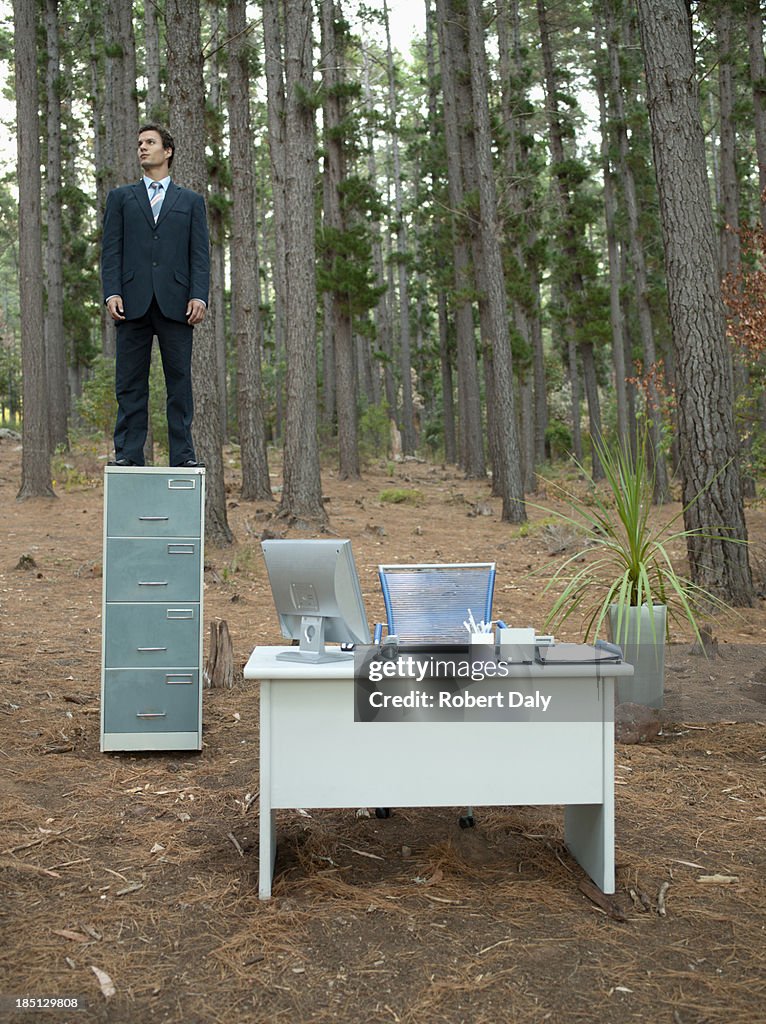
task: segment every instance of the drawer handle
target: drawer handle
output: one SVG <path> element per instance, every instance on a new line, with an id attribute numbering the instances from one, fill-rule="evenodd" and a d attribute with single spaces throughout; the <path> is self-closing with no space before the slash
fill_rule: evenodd
<path id="1" fill-rule="evenodd" d="M 166 616 L 167 619 L 194 619 L 194 609 L 174 608 L 168 608 Z"/>
<path id="2" fill-rule="evenodd" d="M 165 522 L 169 520 L 169 516 L 139 516 L 139 521 L 160 522 Z"/>
<path id="3" fill-rule="evenodd" d="M 194 676 L 191 674 L 186 675 L 177 674 L 173 675 L 166 675 L 166 685 L 192 685 L 194 682 Z"/>
<path id="4" fill-rule="evenodd" d="M 193 476 L 189 478 L 173 478 L 168 481 L 168 489 L 195 489 L 196 485 L 196 481 Z"/>
<path id="5" fill-rule="evenodd" d="M 168 585 L 167 581 L 138 581 L 138 586 L 153 587 L 160 587 Z"/>
<path id="6" fill-rule="evenodd" d="M 178 554 L 185 555 L 191 555 L 195 554 L 195 545 L 191 543 L 186 544 L 178 543 L 173 544 L 168 544 L 167 549 L 167 554 L 172 555 Z"/>
<path id="7" fill-rule="evenodd" d="M 167 651 L 167 647 L 139 647 L 136 651 L 143 652 L 162 652 Z"/>
<path id="8" fill-rule="evenodd" d="M 159 712 L 153 713 L 147 712 L 145 713 L 137 713 L 136 717 L 140 719 L 149 719 L 162 718 L 167 717 L 167 712 Z"/>

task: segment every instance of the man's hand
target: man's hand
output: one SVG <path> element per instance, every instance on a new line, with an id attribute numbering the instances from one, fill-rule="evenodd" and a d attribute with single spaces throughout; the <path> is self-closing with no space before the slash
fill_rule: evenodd
<path id="1" fill-rule="evenodd" d="M 206 313 L 206 307 L 204 303 L 197 299 L 190 299 L 186 309 L 187 318 L 187 323 L 193 326 L 202 322 Z"/>
<path id="2" fill-rule="evenodd" d="M 115 321 L 121 321 L 125 320 L 123 302 L 122 298 L 118 295 L 114 295 L 109 297 L 106 304 L 108 312 Z"/>

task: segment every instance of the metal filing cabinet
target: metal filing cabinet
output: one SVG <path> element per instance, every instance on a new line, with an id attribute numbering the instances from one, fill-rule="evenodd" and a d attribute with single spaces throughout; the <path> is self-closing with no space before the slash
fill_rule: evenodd
<path id="1" fill-rule="evenodd" d="M 158 467 L 107 467 L 105 471 L 102 644 L 101 751 L 200 750 L 202 746 L 202 649 L 205 470 Z"/>

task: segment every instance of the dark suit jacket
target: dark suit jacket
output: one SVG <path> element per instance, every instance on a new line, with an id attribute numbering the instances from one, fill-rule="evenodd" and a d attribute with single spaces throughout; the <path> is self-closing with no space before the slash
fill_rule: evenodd
<path id="1" fill-rule="evenodd" d="M 137 319 L 146 313 L 154 295 L 164 316 L 173 320 L 185 322 L 187 305 L 190 299 L 200 299 L 207 304 L 209 285 L 209 249 L 206 213 L 203 197 L 194 191 L 170 183 L 165 195 L 158 220 L 155 226 L 145 184 L 142 179 L 138 183 L 113 189 L 107 198 L 103 227 L 102 258 L 102 281 L 105 300 L 114 294 L 122 296 L 126 320 Z"/>

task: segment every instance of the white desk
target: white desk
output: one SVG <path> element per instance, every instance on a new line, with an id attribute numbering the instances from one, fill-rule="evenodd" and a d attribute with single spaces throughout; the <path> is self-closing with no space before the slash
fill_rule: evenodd
<path id="1" fill-rule="evenodd" d="M 571 720 L 433 722 L 354 722 L 353 661 L 312 665 L 275 660 L 284 647 L 257 647 L 243 670 L 245 678 L 260 681 L 260 775 L 259 898 L 270 899 L 276 846 L 275 808 L 329 808 L 564 804 L 565 842 L 571 853 L 605 894 L 614 892 L 614 680 L 634 672 L 631 665 L 519 666 L 521 676 L 573 709 Z M 512 675 L 506 682 L 510 687 L 517 686 Z"/>

